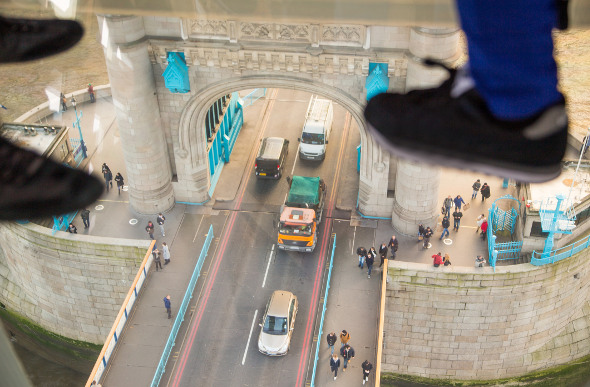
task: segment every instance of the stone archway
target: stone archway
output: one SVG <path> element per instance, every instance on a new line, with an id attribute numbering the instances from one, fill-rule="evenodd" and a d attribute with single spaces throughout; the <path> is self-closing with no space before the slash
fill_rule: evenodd
<path id="1" fill-rule="evenodd" d="M 212 103 L 229 92 L 237 90 L 259 88 L 287 88 L 305 91 L 331 99 L 349 111 L 359 127 L 362 145 L 359 190 L 359 209 L 370 214 L 376 211 L 369 207 L 371 203 L 383 203 L 387 201 L 387 184 L 382 184 L 389 176 L 389 154 L 381 149 L 366 132 L 363 116 L 364 102 L 352 96 L 344 90 L 309 79 L 278 75 L 251 75 L 249 76 L 239 76 L 212 83 L 194 93 L 194 97 L 187 102 L 181 114 L 178 131 L 178 141 L 175 145 L 174 155 L 177 168 L 179 190 L 174 190 L 178 199 L 194 202 L 202 202 L 208 200 L 209 178 L 206 140 L 204 131 L 200 129 L 204 127 L 207 112 Z M 391 215 L 391 204 L 378 212 L 387 216 Z M 183 198 L 181 192 L 187 192 L 187 197 Z M 358 90 L 359 95 L 363 95 L 364 90 Z"/>

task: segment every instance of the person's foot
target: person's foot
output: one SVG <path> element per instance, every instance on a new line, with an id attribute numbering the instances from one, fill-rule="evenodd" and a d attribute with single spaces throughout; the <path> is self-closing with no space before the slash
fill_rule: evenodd
<path id="1" fill-rule="evenodd" d="M 21 19 L 0 17 L 0 63 L 11 63 L 35 60 L 62 52 L 72 47 L 82 38 L 84 31 L 80 23 L 73 20 L 49 19 Z"/>
<path id="2" fill-rule="evenodd" d="M 372 278 L 370 277 L 372 276 L 368 275 L 368 279 Z"/>
<path id="3" fill-rule="evenodd" d="M 334 376 L 334 380 L 338 379 L 336 378 L 338 377 Z"/>
<path id="4" fill-rule="evenodd" d="M 79 170 L 62 165 L 35 153 L 16 146 L 5 139 L 0 138 L 0 209 L 0 220 L 23 220 L 65 214 L 85 207 L 96 201 L 103 192 L 103 185 L 98 179 Z"/>
<path id="5" fill-rule="evenodd" d="M 472 88 L 452 98 L 450 81 L 454 78 L 455 72 L 451 70 L 451 78 L 437 88 L 412 91 L 406 94 L 383 93 L 375 96 L 368 103 L 364 112 L 369 132 L 380 145 L 397 156 L 437 165 L 477 171 L 515 179 L 519 181 L 536 183 L 551 180 L 559 175 L 562 167 L 561 162 L 567 143 L 567 131 L 568 125 L 564 99 L 557 101 L 535 116 L 517 122 L 500 120 L 492 116 L 485 103 L 476 90 Z"/>

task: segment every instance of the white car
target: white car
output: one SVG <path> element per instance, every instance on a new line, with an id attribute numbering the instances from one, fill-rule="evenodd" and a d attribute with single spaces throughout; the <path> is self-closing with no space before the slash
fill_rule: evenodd
<path id="1" fill-rule="evenodd" d="M 292 292 L 281 290 L 276 290 L 272 294 L 268 303 L 260 325 L 261 329 L 258 342 L 258 348 L 261 353 L 271 356 L 282 356 L 287 354 L 290 344 L 292 332 L 294 328 L 295 320 L 298 309 L 298 301 L 296 296 Z"/>

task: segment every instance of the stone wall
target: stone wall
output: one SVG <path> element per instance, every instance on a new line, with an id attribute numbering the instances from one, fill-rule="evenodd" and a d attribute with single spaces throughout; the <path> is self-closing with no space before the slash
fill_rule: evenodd
<path id="1" fill-rule="evenodd" d="M 541 267 L 524 264 L 496 268 L 495 274 L 491 268 L 443 267 L 435 268 L 428 265 L 393 261 L 389 264 L 384 334 L 383 371 L 433 378 L 452 379 L 492 379 L 515 376 L 569 362 L 590 353 L 590 250 L 569 259 Z"/>
<path id="2" fill-rule="evenodd" d="M 108 334 L 149 247 L 150 241 L 98 237 L 67 233 L 59 231 L 52 235 L 52 230 L 32 223 L 21 225 L 13 222 L 0 224 L 0 300 L 8 309 L 21 315 L 50 331 L 73 339 L 102 344 Z"/>

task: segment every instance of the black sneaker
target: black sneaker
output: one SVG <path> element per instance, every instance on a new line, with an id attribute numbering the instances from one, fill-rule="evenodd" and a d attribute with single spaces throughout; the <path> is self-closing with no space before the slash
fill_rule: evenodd
<path id="1" fill-rule="evenodd" d="M 538 183 L 556 178 L 561 172 L 561 161 L 566 150 L 568 122 L 563 98 L 532 118 L 518 122 L 502 121 L 492 116 L 483 100 L 474 88 L 455 98 L 451 97 L 451 81 L 455 74 L 453 70 L 450 79 L 437 88 L 413 91 L 406 94 L 385 93 L 377 95 L 368 102 L 364 112 L 369 132 L 381 146 L 396 156 L 439 165 L 487 173 L 524 182 Z"/>
<path id="2" fill-rule="evenodd" d="M 103 192 L 103 185 L 100 180 L 79 170 L 71 168 L 48 159 L 30 151 L 19 148 L 0 136 L 0 220 L 14 220 L 38 218 L 68 213 L 85 207 L 96 201 Z"/>
<path id="3" fill-rule="evenodd" d="M 38 59 L 65 51 L 73 46 L 82 38 L 84 30 L 80 23 L 73 20 L 49 19 L 17 19 L 0 17 L 0 63 L 8 63 L 28 61 Z"/>

